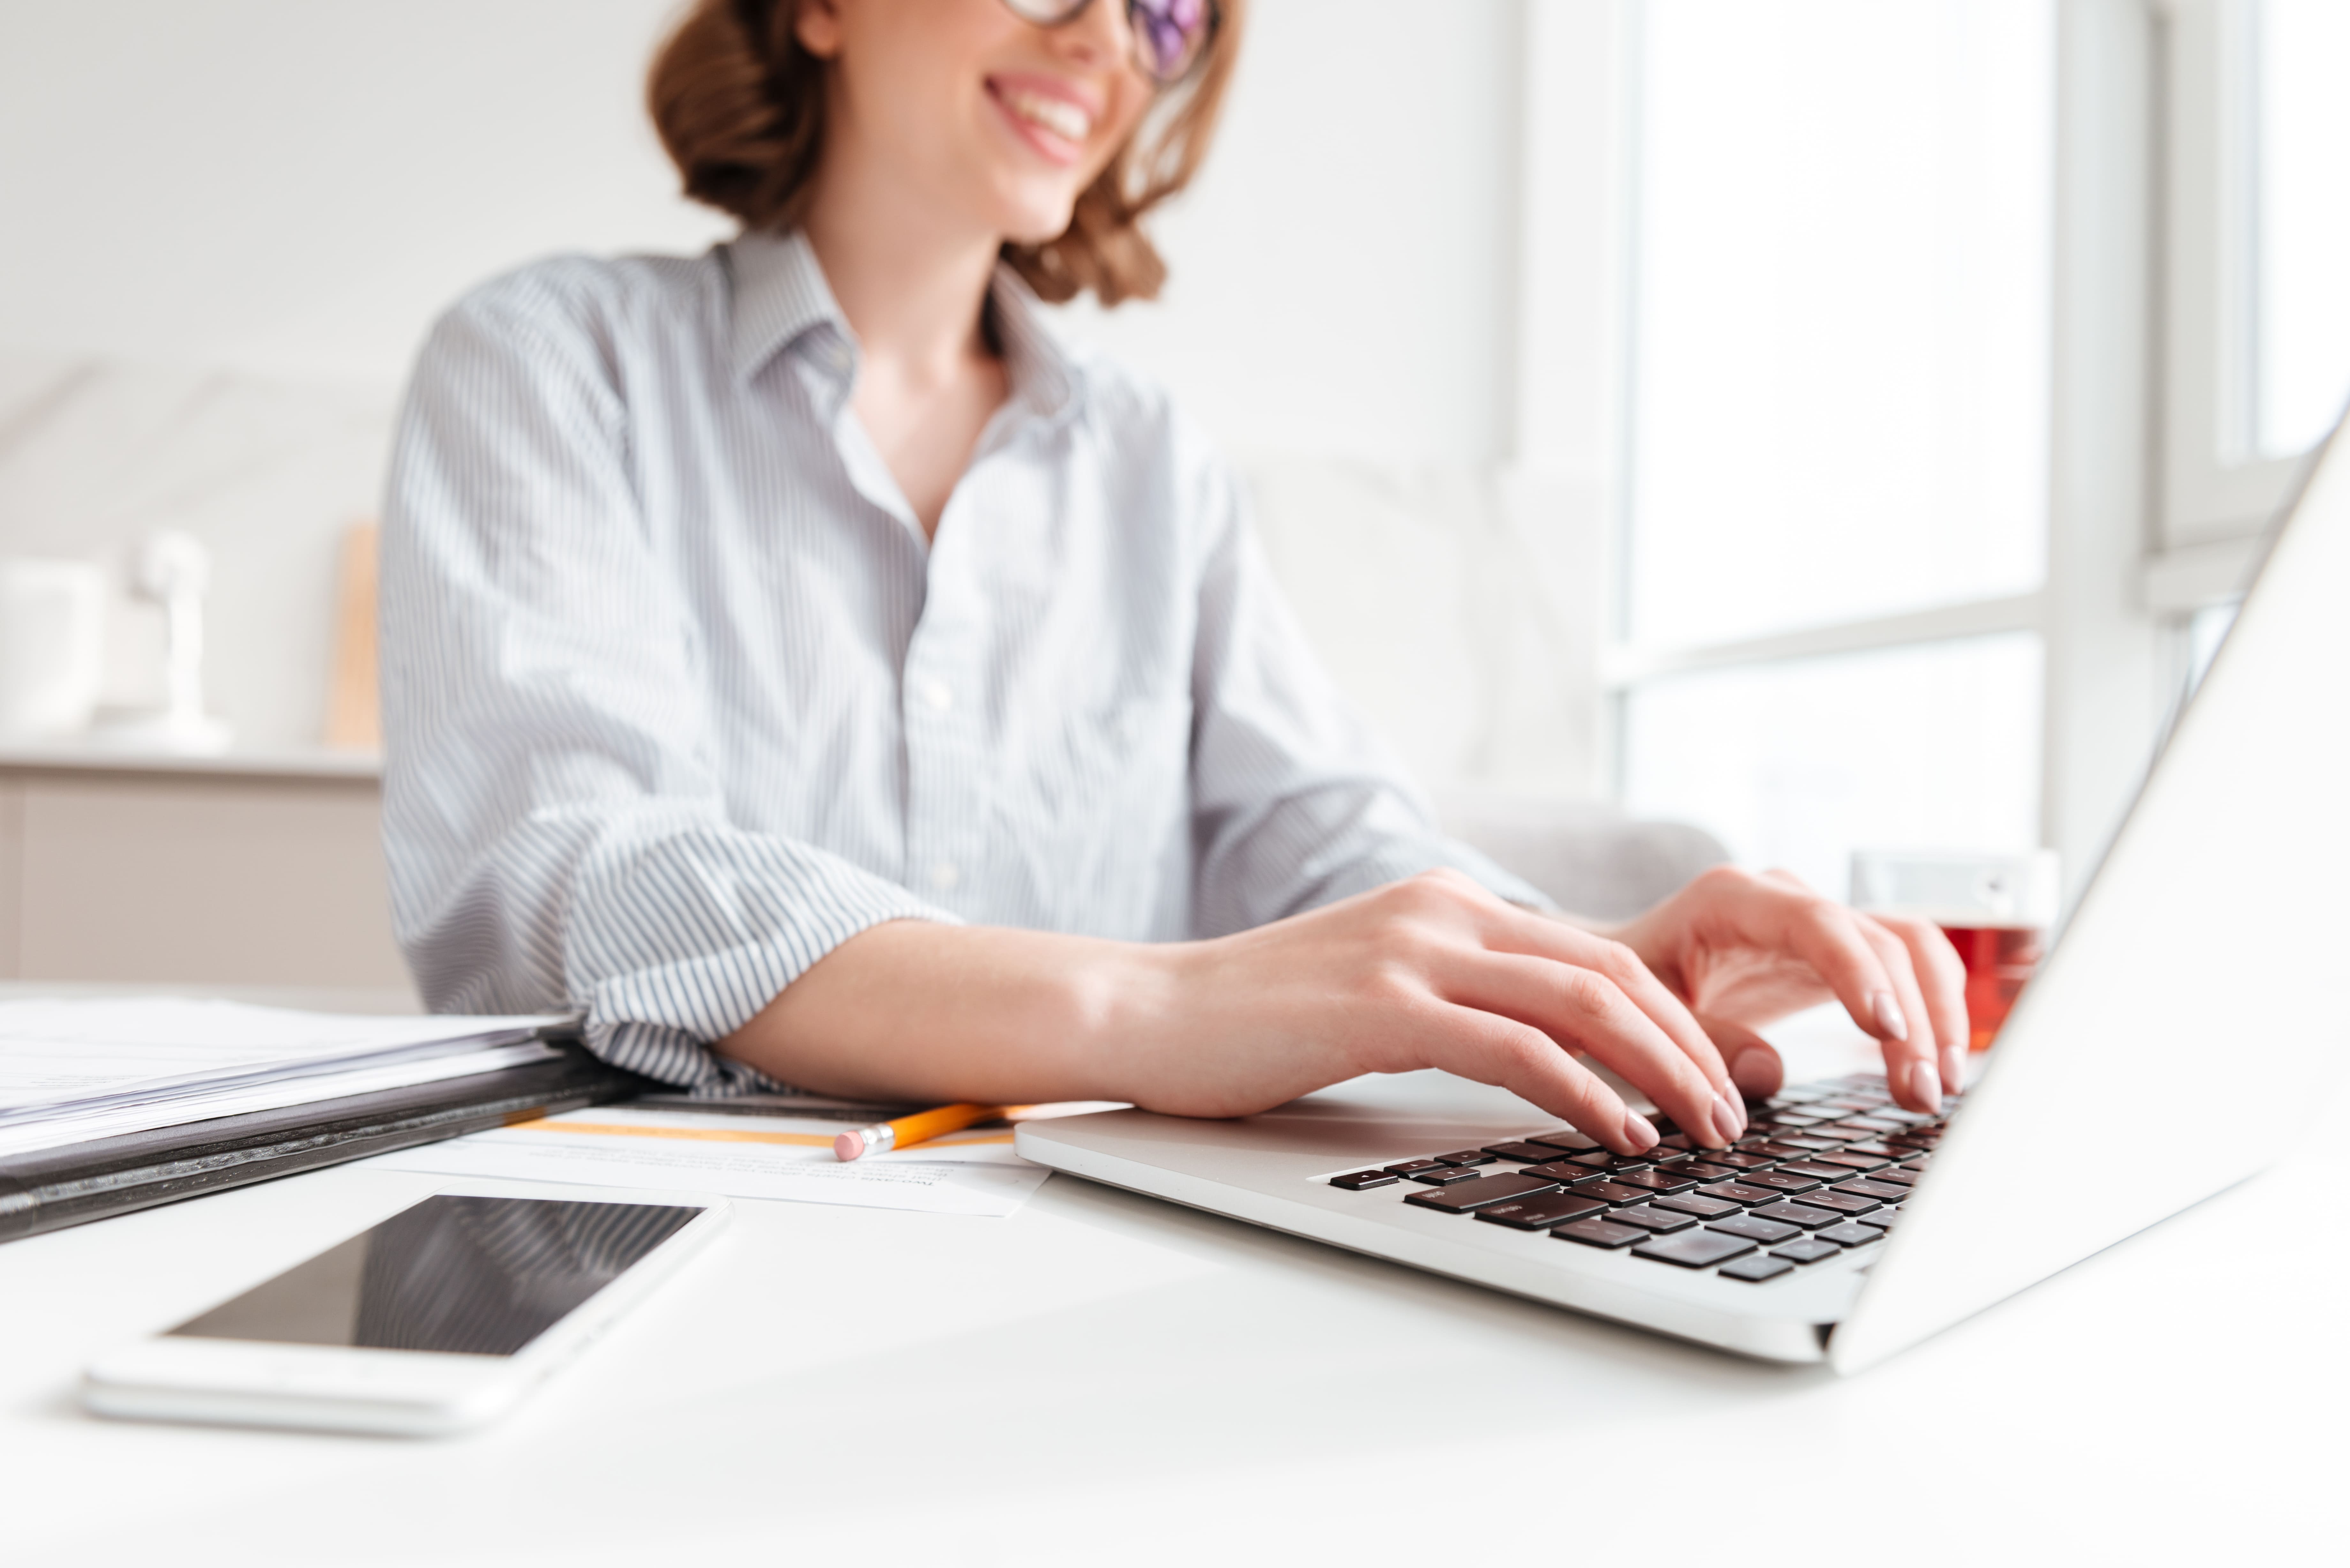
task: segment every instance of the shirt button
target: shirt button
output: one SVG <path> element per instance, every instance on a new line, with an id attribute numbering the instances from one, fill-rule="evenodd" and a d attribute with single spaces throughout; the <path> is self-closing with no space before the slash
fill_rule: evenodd
<path id="1" fill-rule="evenodd" d="M 953 695 L 951 690 L 944 681 L 935 679 L 927 679 L 920 683 L 919 689 L 921 698 L 933 711 L 944 712 L 952 706 Z"/>
<path id="2" fill-rule="evenodd" d="M 952 861 L 940 860 L 932 865 L 930 873 L 931 883 L 934 889 L 943 892 L 954 888 L 960 880 L 959 868 Z"/>

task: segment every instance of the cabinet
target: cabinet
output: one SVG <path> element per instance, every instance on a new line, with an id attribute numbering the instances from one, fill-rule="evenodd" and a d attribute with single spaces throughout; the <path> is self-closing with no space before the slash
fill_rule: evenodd
<path id="1" fill-rule="evenodd" d="M 391 934 L 380 833 L 380 784 L 373 759 L 325 752 L 195 760 L 123 759 L 91 751 L 0 751 L 0 976 L 16 980 L 407 989 L 410 981 Z"/>

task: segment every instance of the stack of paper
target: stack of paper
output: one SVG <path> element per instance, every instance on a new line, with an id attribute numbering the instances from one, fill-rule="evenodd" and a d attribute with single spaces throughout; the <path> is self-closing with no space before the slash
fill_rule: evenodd
<path id="1" fill-rule="evenodd" d="M 228 1116 L 297 1106 L 492 1071 L 552 1057 L 556 1053 L 538 1038 L 541 1030 L 566 1022 L 560 1015 L 386 1017 L 324 1014 L 209 1000 L 138 999 L 47 999 L 0 1002 L 0 1157 Z"/>

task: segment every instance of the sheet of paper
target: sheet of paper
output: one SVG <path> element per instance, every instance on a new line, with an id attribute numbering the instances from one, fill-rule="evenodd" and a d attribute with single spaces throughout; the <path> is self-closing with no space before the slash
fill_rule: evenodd
<path id="1" fill-rule="evenodd" d="M 374 1168 L 578 1184 L 715 1192 L 738 1197 L 999 1217 L 1014 1213 L 1051 1173 L 1014 1155 L 1010 1129 L 975 1128 L 904 1150 L 843 1164 L 835 1160 L 831 1143 L 845 1124 L 836 1119 L 779 1116 L 756 1116 L 605 1106 L 385 1155 L 369 1162 Z"/>
<path id="2" fill-rule="evenodd" d="M 212 1089 L 232 1081 L 258 1083 L 330 1072 L 361 1060 L 374 1065 L 522 1042 L 561 1016 L 381 1016 L 326 1014 L 211 1000 L 141 996 L 124 999 L 36 999 L 0 1002 L 0 1124 L 42 1117 L 61 1106 L 162 1099 L 193 1089 Z"/>

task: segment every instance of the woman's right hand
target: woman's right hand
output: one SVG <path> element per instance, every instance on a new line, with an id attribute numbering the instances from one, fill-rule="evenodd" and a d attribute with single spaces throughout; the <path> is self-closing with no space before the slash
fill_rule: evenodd
<path id="1" fill-rule="evenodd" d="M 1503 901 L 1459 872 L 1434 871 L 1233 936 L 1157 949 L 1163 962 L 1132 1029 L 1132 1078 L 1116 1096 L 1149 1109 L 1203 1117 L 1248 1115 L 1354 1075 L 1433 1067 L 1508 1089 L 1621 1153 L 1640 1152 L 1657 1143 L 1658 1130 L 1576 1057 L 1586 1053 L 1639 1090 L 1697 1143 L 1722 1147 L 1744 1134 L 1747 1113 L 1719 1052 L 1691 1014 L 1627 945 Z"/>

